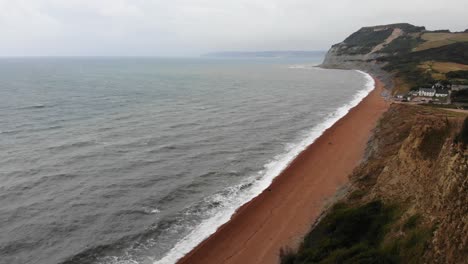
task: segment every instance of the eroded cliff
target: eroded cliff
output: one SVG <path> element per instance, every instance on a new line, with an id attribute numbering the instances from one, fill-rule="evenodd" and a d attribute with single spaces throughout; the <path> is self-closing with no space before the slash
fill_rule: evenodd
<path id="1" fill-rule="evenodd" d="M 459 138 L 468 138 L 468 123 L 466 114 L 428 107 L 397 104 L 393 104 L 381 119 L 368 143 L 367 153 L 362 163 L 352 173 L 347 195 L 326 212 L 323 218 L 316 223 L 297 253 L 282 252 L 283 263 L 452 263 L 466 263 L 468 255 L 468 153 L 466 143 Z"/>

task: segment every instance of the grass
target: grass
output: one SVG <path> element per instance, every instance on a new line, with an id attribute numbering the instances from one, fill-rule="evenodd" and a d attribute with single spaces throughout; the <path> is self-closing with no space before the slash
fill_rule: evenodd
<path id="1" fill-rule="evenodd" d="M 404 53 L 411 52 L 412 50 L 423 42 L 420 38 L 412 36 L 402 36 L 397 38 L 385 46 L 381 51 L 381 52 L 392 53 Z"/>
<path id="2" fill-rule="evenodd" d="M 433 65 L 433 69 L 439 72 L 444 73 L 461 70 L 468 70 L 468 65 L 458 63 L 446 62 L 434 62 Z"/>
<path id="3" fill-rule="evenodd" d="M 447 73 L 455 72 L 466 71 L 468 70 L 468 65 L 459 63 L 449 62 L 426 61 L 419 64 L 418 67 L 419 68 L 424 72 L 431 75 L 433 79 L 439 80 L 443 80 L 447 79 L 447 77 L 451 79 L 454 78 L 460 78 L 447 75 Z M 465 76 L 460 76 L 463 77 Z"/>
<path id="4" fill-rule="evenodd" d="M 413 229 L 420 223 L 422 218 L 420 214 L 417 214 L 413 215 L 407 219 L 403 226 L 403 230 L 408 230 Z"/>
<path id="5" fill-rule="evenodd" d="M 428 242 L 432 236 L 432 231 L 430 228 L 422 227 L 418 227 L 406 232 L 405 236 L 393 240 L 385 245 L 383 245 L 381 250 L 386 254 L 390 256 L 398 256 L 393 259 L 398 263 L 402 263 L 413 264 L 422 263 L 421 257 L 426 249 Z"/>
<path id="6" fill-rule="evenodd" d="M 468 42 L 468 33 L 426 33 L 422 34 L 421 39 L 425 41 L 414 49 L 414 51 L 420 51 L 443 46 L 459 42 Z"/>
<path id="7" fill-rule="evenodd" d="M 400 228 L 399 220 L 402 213 L 402 207 L 385 205 L 379 199 L 362 205 L 353 205 L 342 203 L 335 205 L 330 211 L 305 238 L 297 253 L 290 250 L 281 250 L 280 254 L 281 264 L 307 264 L 311 263 L 330 264 L 345 264 L 358 263 L 375 264 L 414 263 L 422 263 L 421 257 L 432 235 L 432 229 L 422 226 L 422 216 L 418 214 L 409 217 Z M 390 230 L 402 228 L 403 236 L 386 238 Z"/>
<path id="8" fill-rule="evenodd" d="M 412 89 L 416 89 L 422 87 L 430 86 L 435 83 L 440 76 L 432 76 L 432 72 L 435 72 L 430 64 L 425 67 L 419 66 L 423 63 L 428 61 L 441 62 L 449 62 L 464 65 L 468 65 L 468 42 L 460 42 L 440 47 L 401 55 L 397 55 L 388 57 L 381 57 L 376 60 L 387 64 L 382 68 L 385 70 L 394 73 L 394 77 L 404 82 Z"/>
<path id="9" fill-rule="evenodd" d="M 459 91 L 454 91 L 452 94 L 452 101 L 455 102 L 464 103 L 468 103 L 468 90 L 463 90 Z"/>
<path id="10" fill-rule="evenodd" d="M 462 144 L 465 148 L 468 144 L 468 116 L 464 121 L 461 129 L 457 136 L 456 135 L 455 142 L 458 143 Z"/>
<path id="11" fill-rule="evenodd" d="M 281 259 L 281 264 L 330 263 L 395 263 L 394 257 L 379 249 L 380 244 L 388 230 L 387 225 L 395 219 L 393 207 L 384 205 L 381 201 L 373 201 L 364 205 L 355 207 L 345 204 L 337 204 L 331 210 L 310 233 L 306 236 L 300 249 L 297 253 L 287 252 L 283 251 Z"/>
<path id="12" fill-rule="evenodd" d="M 393 95 L 400 94 L 404 94 L 410 91 L 412 87 L 412 86 L 401 77 L 395 77 L 394 80 L 394 87 L 393 92 L 392 90 Z"/>

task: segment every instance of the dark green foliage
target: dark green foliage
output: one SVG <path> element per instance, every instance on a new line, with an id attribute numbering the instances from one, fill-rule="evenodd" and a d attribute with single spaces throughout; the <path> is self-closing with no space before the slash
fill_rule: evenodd
<path id="1" fill-rule="evenodd" d="M 450 79 L 468 79 L 468 70 L 460 70 L 458 71 L 453 71 L 446 73 L 446 77 Z"/>
<path id="2" fill-rule="evenodd" d="M 427 246 L 427 242 L 428 242 L 432 235 L 432 230 L 425 228 L 420 228 L 412 231 L 406 234 L 405 236 L 392 241 L 381 250 L 391 256 L 398 256 L 398 262 L 407 264 L 418 263 L 422 263 L 421 258 Z"/>
<path id="3" fill-rule="evenodd" d="M 447 29 L 448 30 L 435 30 L 430 33 L 451 33 L 451 31 Z"/>
<path id="4" fill-rule="evenodd" d="M 421 87 L 430 87 L 436 82 L 429 73 L 423 71 L 422 69 L 418 68 L 418 62 L 411 62 L 403 63 L 395 62 L 391 63 L 384 67 L 384 69 L 391 72 L 395 71 L 396 72 L 395 76 L 403 79 L 411 85 L 413 89 L 417 89 Z"/>
<path id="5" fill-rule="evenodd" d="M 280 251 L 281 264 L 310 264 L 314 263 L 327 264 L 382 264 L 405 263 L 421 263 L 421 257 L 426 248 L 427 244 L 432 235 L 432 230 L 421 226 L 422 216 L 418 214 L 411 216 L 403 225 L 402 229 L 405 233 L 397 238 L 386 239 L 384 244 L 384 238 L 388 231 L 398 226 L 399 207 L 385 205 L 379 200 L 358 206 L 341 203 L 334 206 L 330 211 L 314 228 L 305 238 L 298 252 L 294 254 L 289 250 Z"/>
<path id="6" fill-rule="evenodd" d="M 283 264 L 294 264 L 295 258 L 295 254 L 291 249 L 287 248 L 288 249 L 280 249 L 280 263 Z"/>
<path id="7" fill-rule="evenodd" d="M 455 102 L 464 103 L 468 103 L 468 89 L 464 89 L 466 90 L 454 91 L 453 90 L 452 97 L 452 101 Z"/>
<path id="8" fill-rule="evenodd" d="M 366 193 L 364 190 L 357 190 L 353 192 L 349 195 L 349 199 L 353 200 L 362 198 Z"/>
<path id="9" fill-rule="evenodd" d="M 374 47 L 383 42 L 390 36 L 395 28 L 399 28 L 407 33 L 415 33 L 424 31 L 425 27 L 418 27 L 405 23 L 401 23 L 399 24 L 393 24 L 384 26 L 370 27 L 365 27 L 352 34 L 343 41 L 347 45 L 338 51 L 341 54 L 353 55 L 360 54 L 368 54 Z M 402 37 L 391 42 L 386 52 L 409 51 L 420 42 L 423 42 L 419 38 L 409 37 Z"/>
<path id="10" fill-rule="evenodd" d="M 409 36 L 401 36 L 391 42 L 381 50 L 381 52 L 386 53 L 398 53 L 402 54 L 411 52 L 411 50 L 418 46 L 418 45 L 424 41 L 420 37 L 417 38 Z"/>
<path id="11" fill-rule="evenodd" d="M 415 63 L 419 64 L 420 62 L 433 60 L 434 61 L 446 61 L 464 64 L 468 64 L 468 42 L 460 42 L 440 47 L 419 51 L 410 53 L 403 56 L 395 56 L 384 58 L 379 58 L 379 60 L 388 62 L 391 64 L 402 64 Z"/>
<path id="12" fill-rule="evenodd" d="M 375 31 L 374 28 L 363 28 L 358 31 L 352 34 L 347 38 L 344 41 L 346 44 L 351 45 L 374 46 L 379 44 L 389 37 L 392 33 L 393 32 L 393 28 L 389 28 L 382 30 Z"/>
<path id="13" fill-rule="evenodd" d="M 400 54 L 388 57 L 381 57 L 376 60 L 387 63 L 384 69 L 391 72 L 395 72 L 397 77 L 402 78 L 414 88 L 429 86 L 436 82 L 429 73 L 417 67 L 421 62 L 428 61 L 445 61 L 466 64 L 468 64 L 468 42 L 460 42 L 436 48 L 415 52 Z"/>
<path id="14" fill-rule="evenodd" d="M 408 220 L 404 223 L 403 228 L 405 230 L 413 229 L 420 223 L 421 219 L 421 215 L 417 214 L 408 218 Z"/>
<path id="15" fill-rule="evenodd" d="M 460 143 L 464 146 L 466 147 L 468 144 L 468 116 L 464 121 L 462 127 L 462 128 L 457 136 L 456 135 L 455 141 L 456 143 Z"/>
<path id="16" fill-rule="evenodd" d="M 374 28 L 363 28 L 358 31 L 352 34 L 347 38 L 343 41 L 348 45 L 348 49 L 345 51 L 341 51 L 350 54 L 364 54 L 368 53 L 377 45 L 381 43 L 391 35 L 393 31 L 393 28 L 388 28 L 383 30 L 375 31 L 374 32 Z"/>
<path id="17" fill-rule="evenodd" d="M 386 225 L 392 221 L 393 217 L 393 209 L 384 205 L 379 201 L 374 201 L 362 206 L 356 207 L 350 207 L 344 204 L 337 204 L 324 219 L 306 236 L 300 250 L 296 255 L 288 254 L 287 258 L 283 258 L 282 264 L 325 263 L 395 263 L 394 257 L 380 251 L 378 248 L 386 232 Z"/>

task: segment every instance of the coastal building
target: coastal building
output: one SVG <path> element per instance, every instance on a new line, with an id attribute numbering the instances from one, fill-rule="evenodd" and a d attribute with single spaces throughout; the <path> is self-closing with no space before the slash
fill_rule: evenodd
<path id="1" fill-rule="evenodd" d="M 438 82 L 431 87 L 434 89 L 442 89 L 446 87 L 442 84 L 442 83 Z"/>
<path id="2" fill-rule="evenodd" d="M 418 96 L 419 95 L 419 91 L 415 90 L 413 90 L 409 92 L 408 95 L 409 96 Z"/>
<path id="3" fill-rule="evenodd" d="M 431 97 L 435 96 L 436 90 L 437 89 L 431 88 L 419 88 L 418 95 L 419 96 L 427 97 Z"/>
<path id="4" fill-rule="evenodd" d="M 436 89 L 435 97 L 447 97 L 449 95 L 449 91 L 446 89 Z"/>

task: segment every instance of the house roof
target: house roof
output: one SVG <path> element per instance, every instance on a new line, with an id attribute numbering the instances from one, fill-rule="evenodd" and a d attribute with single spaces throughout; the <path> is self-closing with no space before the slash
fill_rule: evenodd
<path id="1" fill-rule="evenodd" d="M 436 92 L 436 94 L 447 94 L 448 95 L 449 94 L 448 90 L 442 89 L 437 89 Z"/>
<path id="2" fill-rule="evenodd" d="M 426 92 L 434 92 L 437 91 L 433 88 L 419 88 L 419 91 Z"/>

